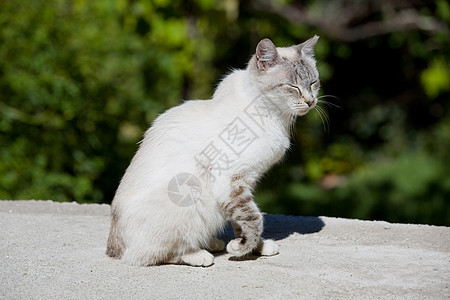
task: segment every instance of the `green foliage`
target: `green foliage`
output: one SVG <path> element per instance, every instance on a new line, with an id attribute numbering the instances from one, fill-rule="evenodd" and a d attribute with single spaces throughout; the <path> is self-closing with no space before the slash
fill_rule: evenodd
<path id="1" fill-rule="evenodd" d="M 387 14 L 382 11 L 357 17 L 351 22 L 335 22 L 332 29 L 327 23 L 335 16 L 345 17 L 369 5 L 369 1 L 358 1 L 356 10 L 342 5 L 342 1 L 306 1 L 300 6 L 292 1 L 252 2 L 205 0 L 182 1 L 110 0 L 87 1 L 39 0 L 2 1 L 0 15 L 0 199 L 52 199 L 57 201 L 110 202 L 121 177 L 132 156 L 143 133 L 158 114 L 186 99 L 209 98 L 217 81 L 232 68 L 244 68 L 256 44 L 262 37 L 270 37 L 277 45 L 286 46 L 300 42 L 318 33 L 321 37 L 315 51 L 324 93 L 335 95 L 338 99 L 322 95 L 333 104 L 327 106 L 330 117 L 329 130 L 315 111 L 298 121 L 293 137 L 293 147 L 284 163 L 274 168 L 258 187 L 256 198 L 263 210 L 274 213 L 341 216 L 368 219 L 450 225 L 450 175 L 448 170 L 450 142 L 450 85 L 449 44 L 450 5 L 442 0 L 412 8 L 417 15 L 404 12 L 411 17 L 418 16 L 418 29 L 401 30 L 396 27 L 383 33 L 354 38 L 350 32 L 376 27 L 366 25 L 379 20 L 388 28 Z M 292 10 L 301 8 L 306 12 L 305 24 L 296 20 Z M 341 32 L 343 24 L 352 24 Z M 344 8 L 347 14 L 338 14 Z"/>
<path id="2" fill-rule="evenodd" d="M 410 154 L 400 157 L 396 160 L 371 164 L 355 172 L 345 180 L 341 186 L 329 190 L 319 186 L 299 182 L 291 183 L 286 190 L 281 191 L 282 197 L 272 194 L 271 198 L 262 196 L 258 198 L 262 207 L 285 214 L 298 214 L 317 215 L 326 210 L 327 215 L 354 218 L 388 220 L 392 222 L 401 222 L 424 223 L 446 225 L 450 224 L 450 210 L 447 200 L 450 195 L 450 175 L 446 168 L 439 160 L 422 154 Z M 276 202 L 277 198 L 281 199 L 281 205 Z"/>
<path id="3" fill-rule="evenodd" d="M 424 87 L 425 91 L 430 98 L 436 98 L 439 94 L 450 90 L 450 64 L 446 62 L 444 58 L 440 57 L 439 58 L 435 58 L 431 61 L 431 65 L 425 70 L 421 73 L 421 80 Z"/>
<path id="4" fill-rule="evenodd" d="M 159 112 L 179 102 L 184 77 L 190 67 L 189 57 L 192 50 L 183 22 L 176 20 L 164 20 L 149 7 L 130 5 L 124 1 L 77 1 L 73 3 L 53 0 L 49 1 L 19 1 L 3 3 L 0 13 L 0 87 L 1 91 L 0 106 L 2 116 L 0 124 L 1 138 L 0 143 L 7 146 L 0 149 L 1 198 L 50 198 L 60 201 L 108 201 L 117 183 L 118 178 L 143 131 Z M 152 33 L 142 35 L 138 30 L 141 13 L 144 9 L 160 18 L 151 18 Z"/>

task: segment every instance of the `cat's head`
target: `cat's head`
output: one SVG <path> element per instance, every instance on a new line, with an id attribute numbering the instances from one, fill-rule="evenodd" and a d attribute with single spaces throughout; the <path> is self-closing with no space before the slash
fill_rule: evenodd
<path id="1" fill-rule="evenodd" d="M 303 43 L 289 47 L 276 47 L 270 39 L 262 39 L 257 46 L 255 54 L 249 63 L 249 68 L 252 80 L 258 90 L 275 105 L 284 112 L 288 111 L 289 113 L 297 115 L 304 115 L 316 106 L 317 102 L 317 95 L 320 87 L 319 74 L 317 70 L 314 55 L 314 48 L 319 37 L 315 36 Z"/>

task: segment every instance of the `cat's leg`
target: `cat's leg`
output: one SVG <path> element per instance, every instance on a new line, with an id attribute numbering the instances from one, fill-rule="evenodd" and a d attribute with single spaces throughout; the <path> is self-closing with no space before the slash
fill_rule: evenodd
<path id="1" fill-rule="evenodd" d="M 243 256 L 258 248 L 258 246 L 262 243 L 261 235 L 263 228 L 263 218 L 258 208 L 254 202 L 250 184 L 248 184 L 243 176 L 233 176 L 231 183 L 231 188 L 230 197 L 227 203 L 225 203 L 223 207 L 227 216 L 231 219 L 237 238 L 229 242 L 227 246 L 227 251 L 236 256 Z"/>
<path id="2" fill-rule="evenodd" d="M 236 238 L 240 238 L 242 234 L 242 230 L 240 226 L 234 221 L 232 220 L 231 222 L 234 232 Z"/>
<path id="3" fill-rule="evenodd" d="M 202 250 L 195 251 L 187 253 L 184 254 L 179 257 L 173 258 L 172 259 L 168 261 L 168 263 L 175 264 L 186 264 L 192 266 L 197 266 L 206 267 L 210 266 L 214 264 L 214 256 L 210 253 L 207 251 L 202 249 Z"/>
<path id="4" fill-rule="evenodd" d="M 275 241 L 271 240 L 266 240 L 260 239 L 260 241 L 257 247 L 253 250 L 254 254 L 265 256 L 270 256 L 275 255 L 279 253 L 278 246 Z M 241 228 L 236 222 L 233 221 L 231 222 L 236 238 L 241 238 L 242 233 L 242 229 Z"/>
<path id="5" fill-rule="evenodd" d="M 210 241 L 208 248 L 211 252 L 219 252 L 224 250 L 225 246 L 225 242 L 217 238 L 213 237 Z"/>

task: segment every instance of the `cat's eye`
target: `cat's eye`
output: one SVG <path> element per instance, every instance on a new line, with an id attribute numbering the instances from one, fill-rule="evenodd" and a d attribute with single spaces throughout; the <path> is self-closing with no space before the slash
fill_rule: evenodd
<path id="1" fill-rule="evenodd" d="M 316 80 L 314 80 L 315 81 L 312 81 L 310 86 L 312 87 L 310 88 L 319 88 L 320 87 L 320 83 Z"/>
<path id="2" fill-rule="evenodd" d="M 285 85 L 292 89 L 295 89 L 298 94 L 301 95 L 301 91 L 299 87 L 295 85 L 288 83 L 286 84 Z"/>
<path id="3" fill-rule="evenodd" d="M 300 88 L 297 86 L 289 83 L 285 83 L 284 85 L 292 89 L 298 90 L 300 93 Z"/>

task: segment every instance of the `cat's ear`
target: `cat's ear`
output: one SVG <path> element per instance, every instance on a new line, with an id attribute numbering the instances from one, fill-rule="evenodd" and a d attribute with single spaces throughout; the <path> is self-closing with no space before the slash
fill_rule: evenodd
<path id="1" fill-rule="evenodd" d="M 313 57 L 314 55 L 314 49 L 318 39 L 319 39 L 319 36 L 315 35 L 315 36 L 300 44 L 296 46 L 299 53 L 304 56 L 309 56 Z"/>
<path id="2" fill-rule="evenodd" d="M 278 59 L 278 53 L 276 49 L 276 47 L 270 39 L 266 38 L 259 42 L 256 48 L 256 56 L 257 66 L 259 70 L 264 71 L 272 67 L 277 63 Z"/>

